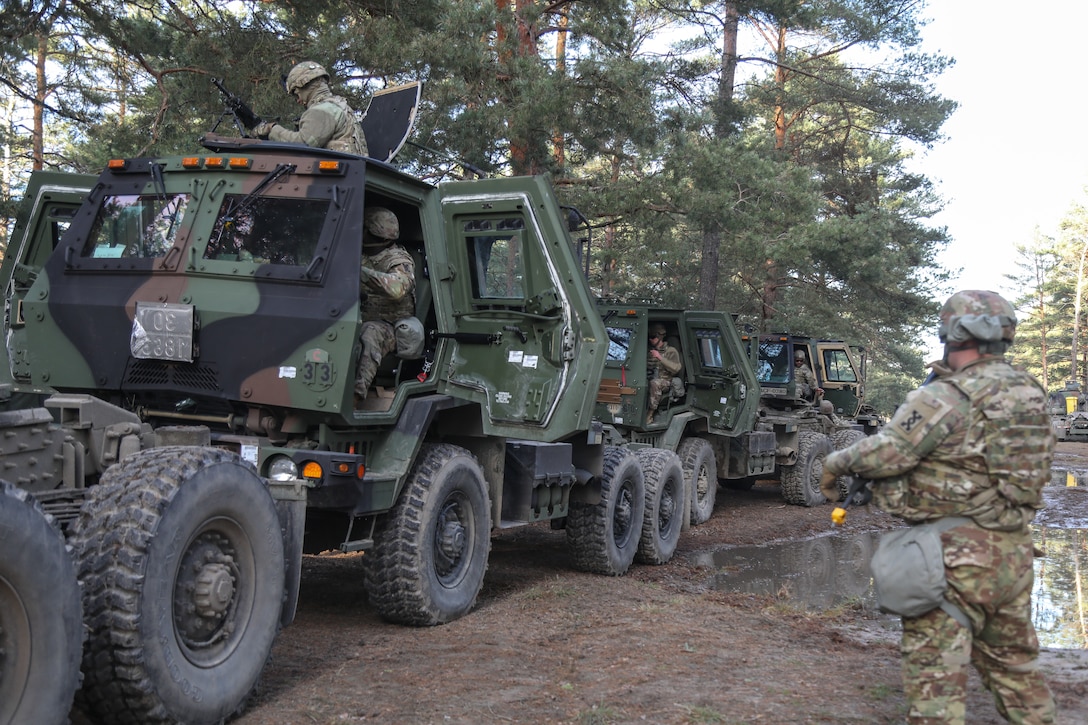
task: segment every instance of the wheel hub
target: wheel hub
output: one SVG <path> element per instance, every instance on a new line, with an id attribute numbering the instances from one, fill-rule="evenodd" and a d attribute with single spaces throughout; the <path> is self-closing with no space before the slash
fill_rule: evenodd
<path id="1" fill-rule="evenodd" d="M 466 529 L 459 516 L 455 506 L 451 506 L 445 510 L 439 522 L 436 541 L 437 563 L 440 572 L 447 573 L 456 567 L 463 553 L 466 543 Z"/>
<path id="2" fill-rule="evenodd" d="M 196 611 L 201 617 L 212 618 L 220 616 L 227 610 L 234 593 L 234 581 L 228 566 L 221 563 L 212 563 L 205 566 L 197 576 L 194 594 L 194 601 L 196 605 Z"/>
<path id="3" fill-rule="evenodd" d="M 175 628 L 180 639 L 192 650 L 201 650 L 229 638 L 234 628 L 233 620 L 237 604 L 238 569 L 233 548 L 230 541 L 220 534 L 208 530 L 199 536 L 184 553 L 174 589 L 174 612 Z"/>

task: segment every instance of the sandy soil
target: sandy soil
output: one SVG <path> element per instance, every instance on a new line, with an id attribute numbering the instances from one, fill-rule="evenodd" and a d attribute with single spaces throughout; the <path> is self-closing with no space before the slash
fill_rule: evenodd
<path id="1" fill-rule="evenodd" d="M 794 602 L 788 587 L 770 595 L 729 594 L 713 589 L 706 553 L 730 546 L 805 539 L 831 530 L 830 506 L 812 509 L 784 506 L 774 484 L 742 492 L 720 490 L 714 516 L 705 524 L 684 533 L 676 557 L 663 567 L 634 566 L 623 578 L 609 578 L 574 572 L 568 567 L 564 533 L 542 525 L 516 529 L 495 536 L 486 583 L 474 613 L 447 626 L 413 629 L 383 623 L 367 605 L 359 555 L 309 557 L 305 564 L 298 620 L 279 637 L 261 688 L 240 724 L 385 722 L 392 723 L 901 723 L 906 709 L 899 676 L 898 623 L 851 600 L 824 611 L 811 612 Z M 1088 661 L 1083 650 L 1050 650 L 1040 660 L 1059 703 L 1062 723 L 1088 723 Z M 1088 519 L 1088 490 L 1056 488 L 1040 520 Z M 968 723 L 1003 723 L 976 676 L 972 678 Z M 844 533 L 894 528 L 897 521 L 876 510 L 851 510 Z M 1088 469 L 1088 444 L 1060 444 L 1058 464 Z"/>

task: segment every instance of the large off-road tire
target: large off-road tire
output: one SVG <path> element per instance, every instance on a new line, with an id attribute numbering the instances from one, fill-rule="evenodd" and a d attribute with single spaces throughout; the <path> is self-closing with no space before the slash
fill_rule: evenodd
<path id="1" fill-rule="evenodd" d="M 862 431 L 851 429 L 834 430 L 830 435 L 830 439 L 833 451 L 837 451 L 845 449 L 854 443 L 866 437 Z M 838 488 L 839 494 L 837 501 L 841 501 L 845 500 L 851 481 L 851 476 L 843 474 L 837 477 L 836 484 Z"/>
<path id="2" fill-rule="evenodd" d="M 0 724 L 39 723 L 50 724 L 66 722 L 78 684 L 83 631 L 81 603 L 75 568 L 60 532 L 52 526 L 48 517 L 25 491 L 0 480 L 0 644 Z"/>
<path id="3" fill-rule="evenodd" d="M 265 484 L 251 466 L 232 453 L 214 448 L 166 447 L 142 451 L 111 467 L 88 495 L 72 533 L 84 595 L 84 608 L 89 634 L 83 657 L 84 684 L 79 703 L 104 723 L 218 723 L 241 710 L 258 680 L 278 631 L 285 592 L 284 547 L 275 504 Z"/>
<path id="4" fill-rule="evenodd" d="M 641 535 L 635 560 L 647 564 L 664 564 L 672 558 L 680 538 L 686 501 L 683 469 L 677 454 L 665 449 L 646 448 L 637 450 L 637 456 L 643 472 L 645 492 L 645 508 Z"/>
<path id="5" fill-rule="evenodd" d="M 470 612 L 482 587 L 490 550 L 491 518 L 488 492 L 483 473 L 476 459 L 469 451 L 453 444 L 425 445 L 394 508 L 378 522 L 373 550 L 367 554 L 366 583 L 369 600 L 383 618 L 394 623 L 427 626 L 450 622 Z"/>
<path id="6" fill-rule="evenodd" d="M 718 484 L 716 456 L 710 442 L 701 438 L 687 438 L 681 442 L 677 452 L 681 462 L 690 499 L 691 525 L 703 524 L 711 517 L 715 504 Z"/>
<path id="7" fill-rule="evenodd" d="M 637 455 L 622 447 L 608 446 L 605 450 L 602 474 L 600 478 L 601 493 L 599 502 L 592 504 L 576 501 L 570 502 L 566 530 L 572 564 L 576 569 L 605 575 L 618 576 L 624 574 L 633 562 L 641 536 L 645 504 L 645 487 L 643 474 Z"/>
<path id="8" fill-rule="evenodd" d="M 830 441 L 825 434 L 812 431 L 800 431 L 798 437 L 797 464 L 782 467 L 781 486 L 783 496 L 788 504 L 809 507 L 824 504 L 827 500 L 820 491 L 819 483 L 823 469 L 823 462 L 831 449 Z"/>

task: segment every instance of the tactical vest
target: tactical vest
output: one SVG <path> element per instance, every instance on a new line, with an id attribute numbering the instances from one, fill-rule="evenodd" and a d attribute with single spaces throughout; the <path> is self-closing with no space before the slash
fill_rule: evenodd
<path id="1" fill-rule="evenodd" d="M 363 320 L 384 320 L 392 323 L 403 318 L 415 315 L 415 299 L 414 291 L 397 299 L 390 298 L 390 290 L 377 281 L 364 275 L 361 279 L 360 286 L 361 294 L 366 296 L 363 305 Z M 413 274 L 414 263 L 407 251 L 399 245 L 394 244 L 372 255 L 364 254 L 362 260 L 362 266 L 387 274 L 402 264 L 401 269 Z"/>
<path id="2" fill-rule="evenodd" d="M 1017 371 L 1000 360 L 940 379 L 939 384 L 950 385 L 961 397 L 957 407 L 963 416 L 966 429 L 961 437 L 952 435 L 905 476 L 884 480 L 877 488 L 877 503 L 885 510 L 913 521 L 928 520 L 945 516 L 967 516 L 984 528 L 1008 531 L 1021 529 L 1034 518 L 1034 511 L 1041 507 L 1042 487 L 1048 483 L 1055 439 L 1045 409 L 1046 394 L 1037 381 L 1029 374 Z"/>
<path id="3" fill-rule="evenodd" d="M 333 136 L 326 144 L 327 149 L 350 153 L 366 157 L 368 151 L 364 135 L 361 126 L 356 119 L 355 113 L 346 100 L 339 96 L 333 95 L 318 102 L 314 107 L 320 107 L 336 120 L 335 130 Z"/>

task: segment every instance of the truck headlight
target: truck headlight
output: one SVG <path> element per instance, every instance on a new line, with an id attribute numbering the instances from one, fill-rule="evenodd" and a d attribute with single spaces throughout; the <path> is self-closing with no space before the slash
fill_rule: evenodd
<path id="1" fill-rule="evenodd" d="M 268 462 L 268 478 L 277 481 L 290 481 L 298 479 L 298 468 L 294 461 L 284 455 L 276 455 Z"/>

